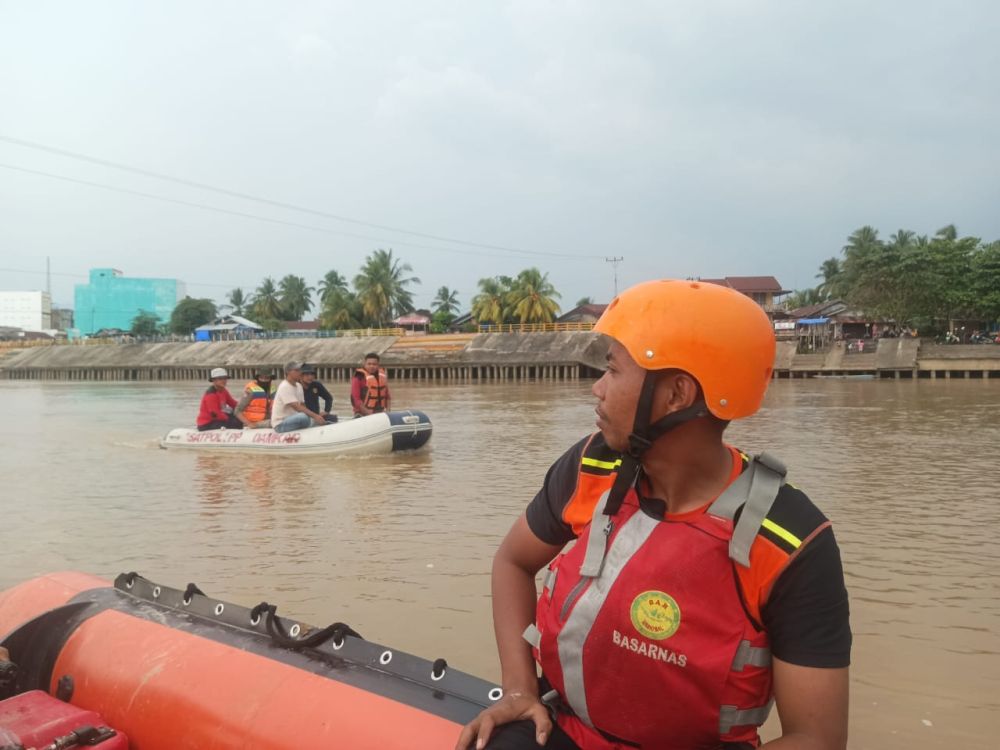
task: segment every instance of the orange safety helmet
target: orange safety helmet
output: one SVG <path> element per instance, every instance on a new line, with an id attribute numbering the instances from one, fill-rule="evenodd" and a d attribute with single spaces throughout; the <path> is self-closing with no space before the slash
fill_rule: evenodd
<path id="1" fill-rule="evenodd" d="M 611 302 L 595 326 L 595 330 L 611 337 L 622 345 L 639 366 L 647 370 L 680 369 L 694 377 L 703 389 L 706 407 L 714 416 L 726 421 L 750 416 L 759 409 L 771 377 L 775 353 L 775 339 L 771 322 L 758 304 L 746 296 L 730 288 L 698 281 L 658 280 L 641 283 L 626 290 Z"/>

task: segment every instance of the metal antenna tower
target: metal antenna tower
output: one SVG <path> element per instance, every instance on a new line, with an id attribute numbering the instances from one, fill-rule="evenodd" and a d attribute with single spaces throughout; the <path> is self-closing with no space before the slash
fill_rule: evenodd
<path id="1" fill-rule="evenodd" d="M 614 283 L 614 296 L 618 297 L 618 279 L 617 268 L 619 263 L 623 262 L 624 258 L 620 256 L 605 257 L 606 262 L 611 263 L 613 267 Z"/>

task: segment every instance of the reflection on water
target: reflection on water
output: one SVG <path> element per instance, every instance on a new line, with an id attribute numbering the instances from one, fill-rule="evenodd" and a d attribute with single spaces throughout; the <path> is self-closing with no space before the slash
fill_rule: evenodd
<path id="1" fill-rule="evenodd" d="M 200 386 L 0 383 L 2 407 L 0 587 L 52 569 L 81 569 L 109 576 L 130 569 L 178 586 L 194 580 L 207 592 L 249 604 L 265 599 L 281 603 L 281 610 L 320 624 L 343 619 L 371 638 L 490 677 L 496 674 L 488 584 L 489 560 L 500 538 L 537 488 L 550 462 L 593 426 L 592 402 L 586 384 L 394 386 L 397 405 L 424 409 L 434 421 L 435 435 L 425 451 L 388 457 L 240 456 L 158 450 L 157 436 L 194 418 Z M 751 451 L 767 447 L 789 463 L 793 478 L 833 519 L 844 554 L 855 631 L 852 748 L 986 748 L 1000 709 L 1000 590 L 1000 509 L 994 476 L 1000 435 L 1000 392 L 995 381 L 879 382 L 824 380 L 774 383 L 761 415 L 730 430 L 730 440 Z M 346 403 L 346 388 L 337 387 L 338 406 Z"/>

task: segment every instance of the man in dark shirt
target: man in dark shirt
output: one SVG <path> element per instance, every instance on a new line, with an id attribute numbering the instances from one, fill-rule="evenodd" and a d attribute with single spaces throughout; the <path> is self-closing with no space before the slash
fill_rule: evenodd
<path id="1" fill-rule="evenodd" d="M 784 482 L 785 467 L 766 454 L 752 459 L 722 440 L 728 422 L 757 412 L 770 379 L 775 349 L 772 323 L 753 301 L 729 288 L 696 282 L 665 280 L 637 285 L 613 300 L 595 328 L 610 338 L 606 372 L 593 388 L 599 432 L 577 443 L 550 467 L 542 487 L 502 542 L 493 562 L 493 611 L 505 695 L 464 728 L 455 749 L 517 750 L 544 744 L 551 750 L 608 750 L 626 747 L 754 749 L 772 699 L 780 711 L 782 736 L 773 745 L 784 750 L 843 750 L 847 741 L 848 670 L 851 640 L 847 597 L 839 553 L 829 522 L 801 490 Z M 535 575 L 548 565 L 542 597 L 537 596 Z M 543 666 L 538 682 L 535 659 Z"/>
<path id="2" fill-rule="evenodd" d="M 304 402 L 307 408 L 314 412 L 321 414 L 328 423 L 334 423 L 338 421 L 337 416 L 331 413 L 333 405 L 333 397 L 323 384 L 316 379 L 316 370 L 314 366 L 305 363 L 301 370 L 302 375 L 301 382 L 304 392 Z M 324 403 L 323 410 L 319 409 L 321 399 Z"/>

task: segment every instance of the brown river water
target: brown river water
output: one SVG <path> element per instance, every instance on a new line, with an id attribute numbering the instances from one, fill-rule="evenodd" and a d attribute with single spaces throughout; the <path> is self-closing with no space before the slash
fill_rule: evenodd
<path id="1" fill-rule="evenodd" d="M 594 426 L 589 384 L 395 385 L 394 405 L 426 410 L 436 426 L 429 448 L 419 453 L 370 458 L 215 455 L 159 450 L 157 438 L 171 427 L 194 422 L 201 384 L 52 384 L 0 382 L 0 588 L 47 571 L 76 568 L 108 577 L 130 569 L 175 587 L 194 581 L 212 595 L 250 605 L 266 598 L 285 614 L 321 625 L 341 619 L 367 637 L 496 680 L 498 671 L 491 627 L 489 575 L 491 556 L 505 531 L 536 491 L 550 462 Z M 808 492 L 834 522 L 844 558 L 855 638 L 852 672 L 851 749 L 994 748 L 1000 704 L 1000 389 L 994 381 L 866 381 L 829 379 L 774 382 L 761 414 L 730 429 L 729 440 L 747 450 L 769 449 L 788 463 L 794 483 Z M 339 407 L 345 403 L 345 385 L 334 384 Z M 773 717 L 765 736 L 777 732 Z"/>

